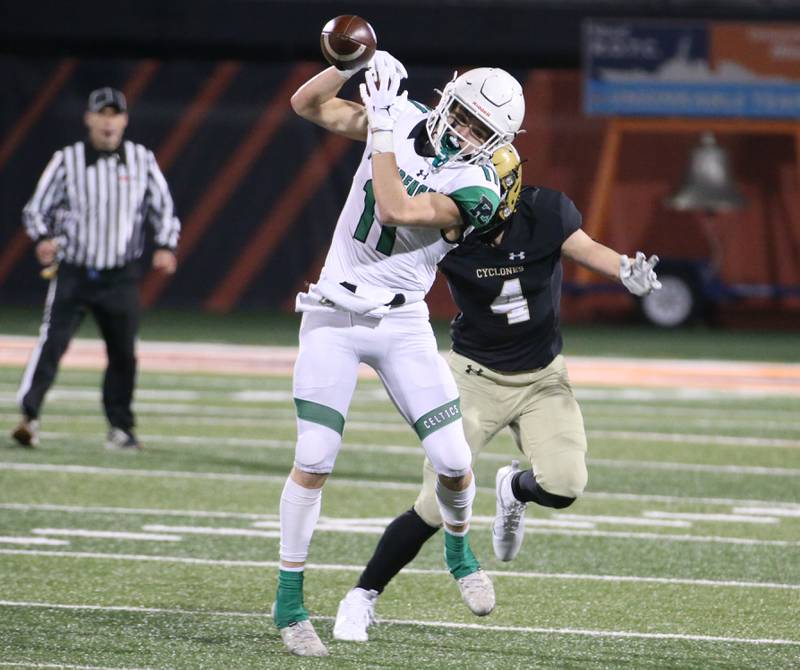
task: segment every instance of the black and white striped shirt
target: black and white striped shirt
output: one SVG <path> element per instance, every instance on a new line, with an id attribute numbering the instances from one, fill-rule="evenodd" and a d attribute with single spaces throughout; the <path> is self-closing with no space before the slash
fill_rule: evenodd
<path id="1" fill-rule="evenodd" d="M 90 144 L 80 141 L 56 152 L 43 173 L 32 197 L 23 210 L 23 222 L 28 236 L 37 241 L 43 238 L 56 238 L 59 242 L 59 252 L 62 261 L 99 270 L 121 267 L 140 257 L 144 246 L 144 222 L 149 221 L 154 228 L 156 246 L 176 250 L 181 225 L 174 212 L 174 205 L 165 179 L 152 152 L 142 145 L 127 140 L 114 152 L 98 152 Z"/>

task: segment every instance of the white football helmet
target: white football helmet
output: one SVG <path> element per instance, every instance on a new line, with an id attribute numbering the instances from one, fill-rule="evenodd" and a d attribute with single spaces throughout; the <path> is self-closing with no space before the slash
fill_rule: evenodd
<path id="1" fill-rule="evenodd" d="M 476 68 L 452 79 L 445 87 L 437 106 L 429 115 L 426 126 L 429 138 L 437 154 L 433 162 L 434 170 L 448 165 L 469 164 L 486 164 L 490 162 L 493 152 L 502 145 L 512 142 L 519 130 L 524 117 L 525 105 L 521 86 L 513 76 L 500 68 Z M 488 137 L 478 146 L 456 131 L 453 124 L 453 110 L 460 107 L 486 127 Z"/>

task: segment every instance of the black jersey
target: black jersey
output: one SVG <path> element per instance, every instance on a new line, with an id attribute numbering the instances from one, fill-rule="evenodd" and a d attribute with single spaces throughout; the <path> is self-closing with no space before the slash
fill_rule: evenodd
<path id="1" fill-rule="evenodd" d="M 571 200 L 561 192 L 546 188 L 526 187 L 521 192 L 516 211 L 507 225 L 501 243 L 495 246 L 483 241 L 477 235 L 471 235 L 444 257 L 438 266 L 448 280 L 452 295 L 460 311 L 451 324 L 453 350 L 494 370 L 512 372 L 546 367 L 562 350 L 562 340 L 559 324 L 559 309 L 562 275 L 560 257 L 562 243 L 581 226 L 581 215 Z"/>

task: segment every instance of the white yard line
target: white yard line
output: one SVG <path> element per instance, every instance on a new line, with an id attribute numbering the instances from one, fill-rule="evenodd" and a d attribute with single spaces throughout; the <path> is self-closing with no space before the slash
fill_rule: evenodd
<path id="1" fill-rule="evenodd" d="M 728 465 L 716 465 L 621 459 L 603 459 L 588 457 L 590 465 L 600 467 L 611 467 L 621 469 L 646 469 L 697 472 L 706 472 L 716 474 L 745 474 L 765 476 L 779 476 L 794 477 L 800 475 L 800 469 L 771 467 Z M 210 437 L 200 436 L 148 434 L 139 434 L 143 443 L 204 447 L 209 446 L 215 447 L 222 446 L 260 449 L 274 449 L 292 451 L 295 447 L 294 440 L 267 439 L 261 438 Z M 424 453 L 421 446 L 391 445 L 346 441 L 341 449 L 346 453 L 360 452 L 417 457 L 421 457 Z M 478 461 L 507 462 L 512 455 L 487 450 L 481 453 Z M 44 431 L 40 434 L 43 440 L 57 440 L 74 439 L 74 435 L 68 433 Z"/>
<path id="2" fill-rule="evenodd" d="M 611 631 L 584 629 L 532 627 L 458 623 L 446 622 L 432 622 L 420 620 L 379 619 L 378 624 L 430 626 L 466 630 L 485 630 L 501 632 L 511 632 L 552 635 L 566 635 L 583 636 L 604 638 L 672 640 L 683 640 L 707 642 L 736 643 L 758 645 L 770 645 L 793 646 L 800 645 L 800 640 L 775 639 L 767 638 L 745 638 L 674 633 L 647 633 L 631 631 Z"/>
<path id="3" fill-rule="evenodd" d="M 693 434 L 674 432 L 669 433 L 655 432 L 588 430 L 586 435 L 591 438 L 620 440 L 640 442 L 662 442 L 684 444 L 704 444 L 719 446 L 750 447 L 770 447 L 800 449 L 800 440 L 792 439 L 718 435 L 708 434 Z"/>
<path id="4" fill-rule="evenodd" d="M 220 473 L 124 468 L 112 468 L 93 466 L 0 462 L 0 470 L 39 472 L 52 472 L 66 474 L 91 474 L 103 476 L 110 476 L 189 479 L 274 483 L 284 484 L 287 477 L 280 475 L 253 475 L 230 473 Z M 582 496 L 588 498 L 659 502 L 682 502 L 704 504 L 735 505 L 776 505 L 775 501 L 726 498 L 707 498 L 598 492 L 587 492 Z M 367 489 L 383 489 L 417 491 L 420 484 L 399 482 L 359 480 L 337 478 L 334 473 L 328 485 Z M 494 495 L 494 488 L 479 486 L 477 491 Z M 785 503 L 787 509 L 800 509 L 795 503 Z"/>
<path id="5" fill-rule="evenodd" d="M 667 429 L 671 428 L 672 424 L 679 423 L 682 429 L 692 428 L 718 431 L 722 428 L 729 429 L 734 428 L 758 435 L 773 432 L 800 432 L 800 424 L 795 420 L 769 419 L 755 420 L 748 418 L 739 419 L 709 418 L 702 418 L 695 416 L 685 415 L 679 412 L 667 412 L 662 410 L 657 416 L 649 419 L 643 415 L 625 415 L 623 410 L 613 413 L 600 413 L 582 408 L 582 412 L 585 422 L 590 428 L 598 430 L 605 429 L 619 429 L 629 426 L 637 428 L 644 423 L 654 424 L 660 427 L 667 423 Z M 737 410 L 727 410 L 735 414 Z"/>
<path id="6" fill-rule="evenodd" d="M 800 517 L 800 506 L 790 507 L 751 507 L 734 507 L 733 512 L 737 514 L 758 515 L 768 515 L 782 517 Z"/>
<path id="7" fill-rule="evenodd" d="M 800 640 L 764 638 L 746 638 L 727 636 L 698 635 L 682 633 L 661 633 L 629 631 L 615 631 L 569 628 L 555 628 L 461 623 L 431 620 L 385 619 L 379 618 L 377 625 L 396 625 L 446 628 L 461 630 L 508 632 L 554 635 L 568 635 L 611 638 L 666 639 L 762 645 L 772 645 L 791 646 L 800 645 Z M 271 621 L 270 615 L 265 612 L 237 612 L 190 610 L 171 608 L 152 608 L 129 606 L 82 605 L 0 600 L 0 606 L 10 607 L 112 612 L 123 612 L 149 614 L 163 614 L 183 616 L 239 617 L 254 618 Z M 30 667 L 60 667 L 101 669 L 91 666 L 72 666 L 44 665 Z M 319 620 L 333 620 L 333 616 L 315 616 Z"/>
<path id="8" fill-rule="evenodd" d="M 779 509 L 784 509 L 790 512 L 795 511 L 800 511 L 800 504 L 792 502 L 783 502 L 772 500 L 762 500 L 727 498 L 699 497 L 691 496 L 675 496 L 652 494 L 638 494 L 617 492 L 587 491 L 580 496 L 587 499 L 644 502 L 660 502 L 670 504 L 681 503 L 705 505 L 715 505 L 728 506 L 743 505 L 754 506 L 759 509 L 778 506 Z"/>
<path id="9" fill-rule="evenodd" d="M 35 528 L 30 531 L 37 535 L 92 538 L 99 539 L 129 540 L 138 541 L 177 542 L 182 540 L 182 536 L 171 534 L 165 534 L 112 531 L 104 531 L 88 529 L 62 528 Z"/>
<path id="10" fill-rule="evenodd" d="M 578 522 L 605 523 L 624 525 L 652 526 L 651 524 L 662 527 L 690 528 L 692 524 L 688 521 L 674 520 L 667 520 L 656 523 L 656 520 L 639 517 L 607 515 L 586 515 L 566 513 L 556 513 L 552 517 L 562 520 L 569 520 Z M 533 519 L 526 519 L 526 528 L 528 524 Z"/>
<path id="11" fill-rule="evenodd" d="M 277 514 L 263 514 L 193 510 L 180 510 L 145 508 L 132 508 L 43 504 L 0 503 L 0 509 L 15 511 L 50 511 L 64 513 L 87 514 L 112 514 L 146 516 L 166 516 L 192 518 L 236 519 L 252 521 L 255 528 L 279 528 L 279 518 Z M 347 528 L 364 524 L 386 526 L 392 521 L 392 517 L 366 518 L 342 518 L 321 516 L 318 522 L 336 524 Z M 532 518 L 527 520 L 527 524 L 552 527 L 592 529 L 596 526 L 592 523 L 563 520 Z M 492 516 L 474 515 L 470 522 L 475 525 L 489 525 L 493 520 Z"/>
<path id="12" fill-rule="evenodd" d="M 758 524 L 774 524 L 779 523 L 779 519 L 775 516 L 766 516 L 738 514 L 727 514 L 687 513 L 679 513 L 659 511 L 643 511 L 643 516 L 648 519 L 672 519 L 692 521 L 713 522 L 749 523 Z"/>
<path id="13" fill-rule="evenodd" d="M 240 519 L 256 521 L 261 520 L 278 519 L 278 514 L 259 514 L 255 513 L 191 510 L 158 509 L 152 508 L 130 508 L 103 506 L 87 506 L 43 504 L 9 503 L 0 503 L 0 509 L 20 511 L 51 511 L 67 513 L 94 514 L 152 515 L 161 516 L 175 516 L 182 517 Z"/>
<path id="14" fill-rule="evenodd" d="M 737 419 L 767 420 L 777 415 L 779 421 L 788 420 L 797 425 L 798 417 L 796 410 L 785 407 L 754 407 L 744 403 L 731 403 L 728 398 L 703 404 L 695 402 L 688 404 L 665 403 L 662 399 L 652 402 L 632 402 L 628 399 L 610 400 L 587 397 L 582 400 L 582 408 L 587 414 L 591 414 L 626 417 L 639 414 L 659 417 L 675 415 L 688 418 L 699 417 L 709 419 L 720 418 L 720 412 L 733 412 Z"/>
<path id="15" fill-rule="evenodd" d="M 656 415 L 660 417 L 666 414 L 690 418 L 697 417 L 715 424 L 719 422 L 750 426 L 759 425 L 758 419 L 762 420 L 765 426 L 772 424 L 777 414 L 779 423 L 787 419 L 790 425 L 798 426 L 797 411 L 785 408 L 765 408 L 735 407 L 736 418 L 720 417 L 721 407 L 688 406 L 681 404 L 669 404 L 664 392 L 627 389 L 618 390 L 608 389 L 578 388 L 575 392 L 582 404 L 585 414 L 612 417 L 619 421 L 624 420 L 634 414 Z M 151 387 L 143 380 L 137 387 L 137 407 L 147 404 L 142 393 L 156 393 L 158 397 L 195 390 L 203 397 L 216 400 L 229 399 L 257 404 L 267 404 L 279 402 L 293 403 L 288 381 L 282 382 L 275 388 L 253 388 L 253 381 L 249 379 L 210 376 L 198 377 L 190 375 L 150 375 L 149 382 L 163 385 Z M 69 398 L 71 393 L 76 392 L 75 397 L 97 401 L 101 396 L 96 384 L 87 386 L 59 382 L 50 393 L 49 398 L 55 393 L 63 394 L 63 398 Z M 363 403 L 390 402 L 383 387 L 358 387 L 355 392 L 352 409 Z M 690 400 L 701 400 L 720 403 L 730 400 L 729 394 L 721 396 L 717 393 L 693 391 Z M 14 398 L 19 384 L 0 383 L 0 398 Z M 751 421 L 744 421 L 742 417 L 751 417 Z M 397 417 L 396 412 L 391 412 L 391 417 Z M 269 381 L 266 377 L 261 383 Z"/>
<path id="16" fill-rule="evenodd" d="M 613 467 L 620 469 L 648 469 L 693 472 L 704 472 L 718 474 L 747 474 L 754 475 L 795 477 L 800 475 L 800 468 L 785 468 L 754 466 L 722 465 L 715 465 L 669 462 L 655 461 L 642 461 L 623 459 L 593 459 L 589 457 L 588 461 L 591 466 Z"/>
<path id="17" fill-rule="evenodd" d="M 137 402 L 136 407 L 142 423 L 152 428 L 165 424 L 174 425 L 197 425 L 269 428 L 279 420 L 283 425 L 291 426 L 295 419 L 295 411 L 287 408 L 246 408 L 205 405 L 200 409 L 198 405 L 190 405 Z M 743 440 L 758 440 L 758 444 L 742 444 L 735 440 L 727 439 L 716 446 L 794 448 L 792 438 L 773 438 L 763 437 L 764 433 L 774 432 L 785 433 L 789 431 L 800 432 L 800 423 L 779 423 L 768 419 L 762 422 L 742 421 L 703 421 L 691 419 L 681 419 L 682 429 L 692 428 L 739 427 L 758 432 L 760 436 L 743 436 Z M 372 425 L 384 432 L 407 432 L 407 425 L 398 419 L 396 413 L 385 413 L 357 411 L 348 413 L 348 427 Z M 104 418 L 96 411 L 84 413 L 58 414 L 48 412 L 46 418 L 47 424 L 63 423 L 102 424 Z M 631 416 L 626 422 L 611 418 L 606 421 L 591 419 L 584 413 L 589 435 L 602 438 L 615 432 L 602 428 L 602 424 L 607 423 L 610 427 L 619 428 L 621 424 L 640 425 L 641 420 Z M 0 413 L 0 421 L 11 423 L 19 419 L 18 413 Z M 632 440 L 631 431 L 625 431 L 619 439 Z M 771 443 L 764 440 L 786 440 L 782 443 Z M 681 433 L 658 433 L 658 435 L 684 435 Z M 701 434 L 692 433 L 688 435 L 693 439 Z"/>
<path id="18" fill-rule="evenodd" d="M 136 469 L 130 468 L 111 468 L 88 466 L 0 462 L 0 470 L 39 472 L 53 472 L 65 474 L 135 477 L 179 479 L 191 479 L 284 484 L 286 480 L 285 475 L 251 475 L 245 474 Z M 415 491 L 419 489 L 419 484 L 381 481 L 369 481 L 338 478 L 332 476 L 328 485 L 383 490 L 389 489 Z"/>
<path id="19" fill-rule="evenodd" d="M 552 529 L 540 529 L 532 526 L 525 532 L 535 534 L 580 536 L 645 540 L 684 542 L 714 543 L 759 546 L 794 547 L 800 547 L 800 541 L 774 540 L 767 540 L 722 536 L 682 535 L 641 532 L 636 533 L 615 531 L 579 530 L 572 531 Z"/>
<path id="20" fill-rule="evenodd" d="M 161 532 L 170 532 L 186 534 L 211 535 L 233 537 L 274 538 L 280 537 L 280 533 L 275 531 L 266 531 L 243 528 L 192 526 L 171 526 L 160 524 L 149 524 L 143 526 L 143 530 L 156 533 Z"/>
<path id="21" fill-rule="evenodd" d="M 69 541 L 63 540 L 56 540 L 47 538 L 37 537 L 11 536 L 0 536 L 0 544 L 33 545 L 64 546 L 69 545 Z"/>
<path id="22" fill-rule="evenodd" d="M 213 394 L 204 394 L 198 391 L 181 389 L 147 389 L 137 388 L 136 393 L 137 399 L 146 400 L 168 400 L 199 401 L 205 398 L 214 398 Z M 47 398 L 49 402 L 67 400 L 84 400 L 96 403 L 101 397 L 100 391 L 96 387 L 78 388 L 57 388 L 48 392 Z M 10 392 L 0 392 L 0 402 L 13 402 L 16 396 L 16 391 Z M 291 400 L 291 394 L 288 394 L 288 399 Z"/>
<path id="23" fill-rule="evenodd" d="M 50 669 L 73 670 L 154 670 L 151 668 L 114 667 L 52 663 L 43 663 L 24 661 L 0 661 L 0 667 L 10 667 L 29 668 Z"/>
<path id="24" fill-rule="evenodd" d="M 663 400 L 649 404 L 631 404 L 628 400 L 615 403 L 584 398 L 582 402 L 583 416 L 593 418 L 588 423 L 610 421 L 616 424 L 638 421 L 638 415 L 662 417 L 667 416 L 685 419 L 682 423 L 713 427 L 724 425 L 761 430 L 800 430 L 797 411 L 779 408 L 709 407 L 688 407 L 680 405 L 665 405 Z M 195 414 L 209 410 L 221 414 L 247 410 L 251 414 L 265 417 L 277 412 L 294 415 L 292 391 L 288 389 L 257 390 L 253 389 L 231 390 L 227 381 L 217 379 L 222 391 L 193 391 L 186 388 L 192 386 L 192 377 L 176 380 L 174 388 L 148 388 L 140 384 L 137 388 L 136 407 L 140 414 L 165 412 L 173 408 L 176 413 Z M 74 400 L 73 406 L 86 409 L 86 416 L 97 417 L 96 407 L 101 394 L 96 386 L 58 385 L 50 392 L 49 399 Z M 373 412 L 358 407 L 380 401 L 390 402 L 383 389 L 357 389 L 348 417 L 352 420 L 378 418 L 402 423 L 396 411 Z M 8 401 L 14 405 L 18 386 L 0 383 L 0 402 Z M 184 393 L 195 393 L 191 398 L 216 401 L 199 403 L 162 403 L 166 399 L 174 399 Z M 221 399 L 250 403 L 255 407 L 239 408 L 218 404 Z M 213 379 L 204 379 L 201 387 L 214 386 Z M 735 413 L 735 418 L 719 415 L 722 411 Z M 160 398 L 162 402 L 148 402 L 147 397 Z M 16 418 L 16 413 L 0 416 Z M 276 403 L 285 404 L 285 407 L 274 407 Z M 48 413 L 48 417 L 59 416 Z"/>
<path id="25" fill-rule="evenodd" d="M 508 577 L 530 579 L 550 579 L 588 581 L 643 583 L 652 584 L 744 588 L 760 588 L 791 591 L 800 590 L 800 584 L 794 584 L 767 582 L 751 582 L 732 580 L 717 580 L 619 575 L 604 575 L 488 570 L 487 574 L 496 577 Z M 158 555 L 119 554 L 96 552 L 74 552 L 58 550 L 12 549 L 0 549 L 0 555 L 32 556 L 56 558 L 168 563 L 222 567 L 257 568 L 279 568 L 279 561 L 266 561 L 219 559 Z M 360 573 L 363 569 L 361 565 L 307 563 L 308 570 Z M 429 569 L 405 567 L 402 573 L 424 575 L 447 575 L 446 569 Z"/>
<path id="26" fill-rule="evenodd" d="M 800 449 L 800 441 L 792 439 L 674 433 L 648 433 L 632 431 L 603 431 L 587 430 L 587 436 L 590 440 L 598 439 L 645 443 L 699 444 L 713 446 Z M 201 444 L 226 439 L 231 440 L 231 444 L 239 444 L 243 446 L 259 446 L 260 441 L 255 438 L 249 440 L 228 438 L 204 438 L 200 437 L 151 434 L 146 435 L 142 434 L 140 438 L 153 441 L 170 442 L 194 443 Z M 351 432 L 411 433 L 411 429 L 406 425 L 379 424 L 366 422 L 348 422 L 345 429 Z M 49 432 L 41 432 L 42 439 L 64 439 L 75 438 L 75 433 Z M 264 424 L 271 426 L 279 425 L 291 429 L 295 424 L 294 419 L 288 420 L 272 420 Z M 352 447 L 353 443 L 344 442 Z"/>
<path id="27" fill-rule="evenodd" d="M 198 414 L 200 407 L 191 405 L 156 405 L 144 407 L 138 402 L 136 407 L 144 417 L 149 413 L 156 415 L 148 419 L 147 423 L 169 422 L 182 425 L 241 426 L 268 428 L 276 425 L 290 429 L 295 425 L 294 411 L 287 409 L 260 410 L 219 406 L 202 407 L 203 415 Z M 776 438 L 748 435 L 721 435 L 704 433 L 621 431 L 589 428 L 586 432 L 589 440 L 611 440 L 641 443 L 697 444 L 714 446 L 740 448 L 763 448 L 800 449 L 800 440 L 792 438 Z M 411 428 L 394 415 L 376 415 L 365 413 L 352 413 L 345 426 L 351 433 L 370 432 L 411 434 Z M 47 414 L 46 419 L 51 422 L 81 422 L 98 423 L 103 420 L 97 412 L 89 414 Z M 74 437 L 75 433 L 51 432 L 42 432 L 42 438 L 61 439 Z M 0 420 L 13 421 L 18 420 L 18 414 L 0 414 Z M 155 440 L 167 440 L 166 436 L 155 434 L 147 436 Z M 365 418 L 369 415 L 370 420 L 357 420 L 356 416 Z M 778 425 L 774 430 L 785 430 Z M 756 427 L 748 425 L 751 430 Z"/>

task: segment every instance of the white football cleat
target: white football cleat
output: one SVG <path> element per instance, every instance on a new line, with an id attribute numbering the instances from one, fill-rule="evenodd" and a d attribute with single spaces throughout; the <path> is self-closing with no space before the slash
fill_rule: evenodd
<path id="1" fill-rule="evenodd" d="M 341 641 L 364 642 L 368 641 L 368 627 L 375 622 L 375 615 L 374 610 L 376 601 L 379 594 L 374 590 L 367 590 L 357 587 L 350 590 L 340 602 L 338 608 L 333 631 L 333 638 Z"/>
<path id="2" fill-rule="evenodd" d="M 524 537 L 525 510 L 528 504 L 519 501 L 514 497 L 511 487 L 511 479 L 519 470 L 519 461 L 513 460 L 510 466 L 505 466 L 497 470 L 496 479 L 496 514 L 492 527 L 492 539 L 495 556 L 502 561 L 511 561 L 516 557 L 520 550 Z"/>
<path id="3" fill-rule="evenodd" d="M 329 652 L 318 636 L 310 620 L 305 620 L 295 622 L 279 630 L 284 644 L 291 653 L 300 656 L 328 656 Z"/>
<path id="4" fill-rule="evenodd" d="M 470 610 L 477 616 L 485 616 L 492 612 L 496 602 L 493 584 L 490 578 L 483 570 L 479 570 L 457 580 L 462 598 Z"/>

